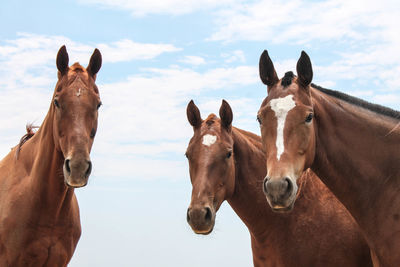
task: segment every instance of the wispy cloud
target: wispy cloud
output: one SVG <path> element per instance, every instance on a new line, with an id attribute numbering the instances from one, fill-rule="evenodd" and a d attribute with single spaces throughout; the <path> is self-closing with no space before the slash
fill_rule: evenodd
<path id="1" fill-rule="evenodd" d="M 382 1 L 378 2 L 371 0 L 364 1 L 360 0 L 352 1 L 339 0 L 317 1 L 294 0 L 289 2 L 280 0 L 262 0 L 251 3 L 236 4 L 233 8 L 219 11 L 216 23 L 219 29 L 211 36 L 211 40 L 221 40 L 225 41 L 240 40 L 267 40 L 274 43 L 285 43 L 290 41 L 302 44 L 315 40 L 367 40 L 376 37 L 376 34 L 383 35 L 380 31 L 396 25 L 396 16 L 400 8 L 395 1 Z M 367 36 L 364 31 L 369 29 Z"/>
<path id="2" fill-rule="evenodd" d="M 349 80 L 354 84 L 346 92 L 363 88 L 370 91 L 375 90 L 376 95 L 395 91 L 400 92 L 399 86 L 400 54 L 397 49 L 400 45 L 400 36 L 396 33 L 399 27 L 398 18 L 400 7 L 396 1 L 386 0 L 377 2 L 372 0 L 363 1 L 359 0 L 353 1 L 339 0 L 317 1 L 294 0 L 289 2 L 280 0 L 263 0 L 255 2 L 239 4 L 230 9 L 224 9 L 217 12 L 216 24 L 217 30 L 210 36 L 209 40 L 226 42 L 255 41 L 265 41 L 273 45 L 290 45 L 308 50 L 313 61 L 313 52 L 325 49 L 330 58 L 330 62 L 314 62 L 316 76 L 317 81 L 327 81 L 327 86 L 337 84 L 332 81 Z M 393 106 L 393 101 L 388 102 L 388 98 L 370 96 L 370 100 L 376 100 L 383 104 L 389 104 Z"/>
<path id="3" fill-rule="evenodd" d="M 190 55 L 186 56 L 182 59 L 181 58 L 180 62 L 192 65 L 196 65 L 194 66 L 205 64 L 206 62 L 204 58 L 199 56 L 188 56 Z"/>
<path id="4" fill-rule="evenodd" d="M 118 62 L 129 61 L 137 59 L 149 59 L 154 58 L 158 56 L 163 53 L 180 51 L 181 49 L 174 46 L 170 44 L 161 44 L 141 43 L 135 42 L 131 40 L 126 39 L 108 44 L 98 44 L 97 46 L 104 55 L 105 62 Z"/>
<path id="5" fill-rule="evenodd" d="M 235 50 L 230 53 L 222 53 L 221 55 L 224 60 L 226 63 L 230 63 L 237 62 L 244 63 L 246 60 L 244 53 L 242 50 Z"/>
<path id="6" fill-rule="evenodd" d="M 112 157 L 127 163 L 125 167 L 117 172 L 119 177 L 128 177 L 133 172 L 139 176 L 146 178 L 148 174 L 139 172 L 146 166 L 154 166 L 154 162 L 162 158 L 172 163 L 175 156 L 182 157 L 191 134 L 191 128 L 187 122 L 185 110 L 187 102 L 192 98 L 199 99 L 201 94 L 207 95 L 212 90 L 228 90 L 245 85 L 253 84 L 258 82 L 256 68 L 247 66 L 240 66 L 235 68 L 223 68 L 213 69 L 203 72 L 197 72 L 193 70 L 179 67 L 164 69 L 153 68 L 142 70 L 142 73 L 128 77 L 126 80 L 100 85 L 103 105 L 100 115 L 99 130 L 96 139 L 96 148 L 93 150 L 105 160 Z M 162 176 L 172 178 L 185 166 L 183 157 L 171 165 L 177 172 L 162 173 Z M 110 177 L 116 174 L 106 166 L 102 164 L 98 167 L 102 174 Z M 157 177 L 156 173 L 152 172 L 152 176 Z M 135 158 L 141 160 L 127 160 Z"/>
<path id="7" fill-rule="evenodd" d="M 188 139 L 191 135 L 191 128 L 187 123 L 185 111 L 186 105 L 191 98 L 200 99 L 213 91 L 227 90 L 258 83 L 257 67 L 241 65 L 229 68 L 214 68 L 199 72 L 192 69 L 175 65 L 167 68 L 145 68 L 118 81 L 113 81 L 98 85 L 103 104 L 100 110 L 98 132 L 93 150 L 93 160 L 99 162 L 94 168 L 94 174 L 100 174 L 105 177 L 131 177 L 134 172 L 136 177 L 146 178 L 167 177 L 174 179 L 186 169 L 185 160 L 175 158 L 183 155 Z M 0 118 L 0 124 L 3 125 L 0 135 L 2 151 L 6 153 L 11 146 L 15 145 L 24 133 L 25 123 L 33 121 L 39 126 L 47 112 L 56 80 L 55 56 L 60 44 L 66 43 L 71 59 L 88 60 L 93 49 L 91 45 L 77 43 L 64 37 L 45 36 L 22 34 L 18 39 L 7 41 L 5 45 L 0 45 L 0 79 L 0 114 L 7 114 Z M 127 40 L 99 46 L 107 63 L 107 57 L 118 58 L 128 46 L 137 44 Z M 160 166 L 170 166 L 168 173 L 149 171 L 156 164 Z M 174 46 L 168 46 L 165 50 L 175 50 Z M 156 53 L 144 57 L 155 57 Z M 106 74 L 100 72 L 99 77 Z"/>
<path id="8" fill-rule="evenodd" d="M 139 0 L 135 1 L 119 0 L 80 0 L 78 1 L 84 4 L 99 5 L 104 8 L 113 8 L 125 10 L 129 11 L 133 16 L 138 17 L 147 15 L 152 14 L 167 14 L 178 15 L 190 13 L 196 10 L 202 10 L 214 8 L 222 6 L 229 6 L 235 3 L 242 2 L 237 0 L 222 0 L 218 1 L 210 0 L 204 0 L 200 1 L 196 0 L 166 0 L 162 1 L 156 0 Z"/>

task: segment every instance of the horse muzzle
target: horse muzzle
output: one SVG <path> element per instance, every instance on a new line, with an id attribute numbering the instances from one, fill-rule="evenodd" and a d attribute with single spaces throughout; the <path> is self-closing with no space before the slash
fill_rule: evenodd
<path id="1" fill-rule="evenodd" d="M 206 235 L 212 232 L 215 222 L 215 218 L 216 214 L 210 207 L 206 206 L 202 207 L 189 207 L 187 211 L 187 221 L 188 223 L 196 234 L 201 234 Z"/>
<path id="2" fill-rule="evenodd" d="M 265 177 L 263 184 L 263 190 L 267 200 L 273 211 L 278 212 L 288 212 L 292 210 L 296 199 L 297 187 L 296 183 L 293 183 L 291 179 L 288 177 L 277 179 L 270 179 L 269 177 Z"/>
<path id="3" fill-rule="evenodd" d="M 82 159 L 67 158 L 64 162 L 63 168 L 64 178 L 66 185 L 70 187 L 77 188 L 82 187 L 86 185 L 92 169 L 92 164 L 90 160 L 91 159 Z"/>

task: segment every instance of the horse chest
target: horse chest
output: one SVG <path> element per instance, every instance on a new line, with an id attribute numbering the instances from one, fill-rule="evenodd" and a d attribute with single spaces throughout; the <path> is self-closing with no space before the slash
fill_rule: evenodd
<path id="1" fill-rule="evenodd" d="M 11 233 L 1 238 L 8 238 L 7 242 L 2 242 L 4 250 L 0 254 L 0 260 L 6 258 L 9 266 L 63 266 L 67 264 L 72 256 L 75 247 L 80 235 L 80 226 L 66 228 L 54 226 L 53 228 L 36 226 L 34 227 L 27 227 L 23 228 L 19 227 L 15 228 Z"/>
<path id="2" fill-rule="evenodd" d="M 8 199 L 9 205 L 0 207 L 1 212 L 0 217 L 0 249 L 0 267 L 5 262 L 4 266 L 64 266 L 71 258 L 74 250 L 79 239 L 81 229 L 79 219 L 75 209 L 70 209 L 55 221 L 53 215 L 45 213 L 46 209 L 41 211 L 34 209 L 33 201 L 17 197 Z M 47 264 L 52 262 L 52 265 Z"/>

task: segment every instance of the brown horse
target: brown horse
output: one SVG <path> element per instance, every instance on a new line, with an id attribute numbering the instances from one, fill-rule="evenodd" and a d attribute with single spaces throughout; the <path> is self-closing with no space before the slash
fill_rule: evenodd
<path id="1" fill-rule="evenodd" d="M 98 109 L 101 104 L 98 90 L 95 84 L 96 75 L 101 66 L 101 55 L 99 51 L 95 50 L 86 69 L 77 63 L 69 67 L 68 63 L 69 59 L 64 45 L 59 51 L 57 56 L 58 80 L 48 113 L 42 125 L 34 135 L 30 132 L 21 141 L 0 163 L 0 266 L 66 266 L 71 259 L 81 233 L 79 210 L 77 200 L 74 194 L 74 188 L 86 186 L 92 167 L 89 155 L 97 127 Z"/>
<path id="2" fill-rule="evenodd" d="M 265 162 L 265 153 L 262 147 L 261 138 L 254 134 L 231 126 L 233 116 L 231 108 L 227 102 L 223 101 L 219 112 L 221 120 L 213 114 L 203 121 L 195 104 L 191 101 L 187 108 L 187 117 L 194 130 L 194 134 L 189 143 L 186 154 L 189 162 L 190 177 L 193 186 L 191 202 L 187 212 L 187 221 L 196 234 L 209 234 L 213 229 L 216 213 L 223 201 L 227 200 L 231 206 L 248 228 L 250 232 L 254 266 L 363 266 L 372 266 L 369 249 L 353 219 L 346 210 L 312 172 L 304 174 L 299 182 L 301 190 L 297 201 L 297 205 L 291 214 L 279 214 L 272 212 L 269 208 L 261 187 L 262 181 L 266 171 Z"/>
<path id="3" fill-rule="evenodd" d="M 267 174 L 264 181 L 264 190 L 272 208 L 276 210 L 290 209 L 294 202 L 297 192 L 296 181 L 307 168 L 311 168 L 346 207 L 358 223 L 372 251 L 375 266 L 400 266 L 400 184 L 400 129 L 395 126 L 399 124 L 400 112 L 364 101 L 339 92 L 326 89 L 311 84 L 313 74 L 311 62 L 307 54 L 303 51 L 297 63 L 297 77 L 290 71 L 279 81 L 267 50 L 260 57 L 260 78 L 267 85 L 268 95 L 263 102 L 258 113 L 263 143 L 267 156 Z"/>

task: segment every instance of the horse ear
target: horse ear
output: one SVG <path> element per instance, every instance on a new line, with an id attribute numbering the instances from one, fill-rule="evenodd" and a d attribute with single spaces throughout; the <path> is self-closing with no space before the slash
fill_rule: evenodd
<path id="1" fill-rule="evenodd" d="M 186 112 L 187 112 L 187 116 L 189 123 L 195 128 L 199 128 L 202 122 L 200 112 L 197 106 L 195 105 L 193 100 L 191 100 L 188 104 Z"/>
<path id="2" fill-rule="evenodd" d="M 59 74 L 63 75 L 68 72 L 69 66 L 69 57 L 65 45 L 63 45 L 59 50 L 57 54 L 56 63 Z"/>
<path id="3" fill-rule="evenodd" d="M 86 68 L 88 73 L 95 79 L 96 77 L 96 75 L 100 69 L 102 64 L 102 56 L 99 50 L 96 48 L 93 53 L 90 59 L 90 61 L 88 67 Z"/>
<path id="4" fill-rule="evenodd" d="M 261 79 L 264 84 L 268 86 L 268 93 L 270 88 L 271 87 L 276 84 L 279 80 L 273 64 L 272 61 L 269 56 L 267 50 L 264 50 L 260 57 L 259 64 L 259 74 Z"/>
<path id="5" fill-rule="evenodd" d="M 223 100 L 219 111 L 219 115 L 221 119 L 221 126 L 225 128 L 226 130 L 230 131 L 232 126 L 233 115 L 232 110 L 230 106 L 227 101 Z"/>
<path id="6" fill-rule="evenodd" d="M 297 82 L 298 81 L 300 85 L 306 87 L 311 83 L 313 76 L 313 74 L 312 65 L 309 57 L 303 50 L 299 59 L 296 68 L 298 76 Z"/>

